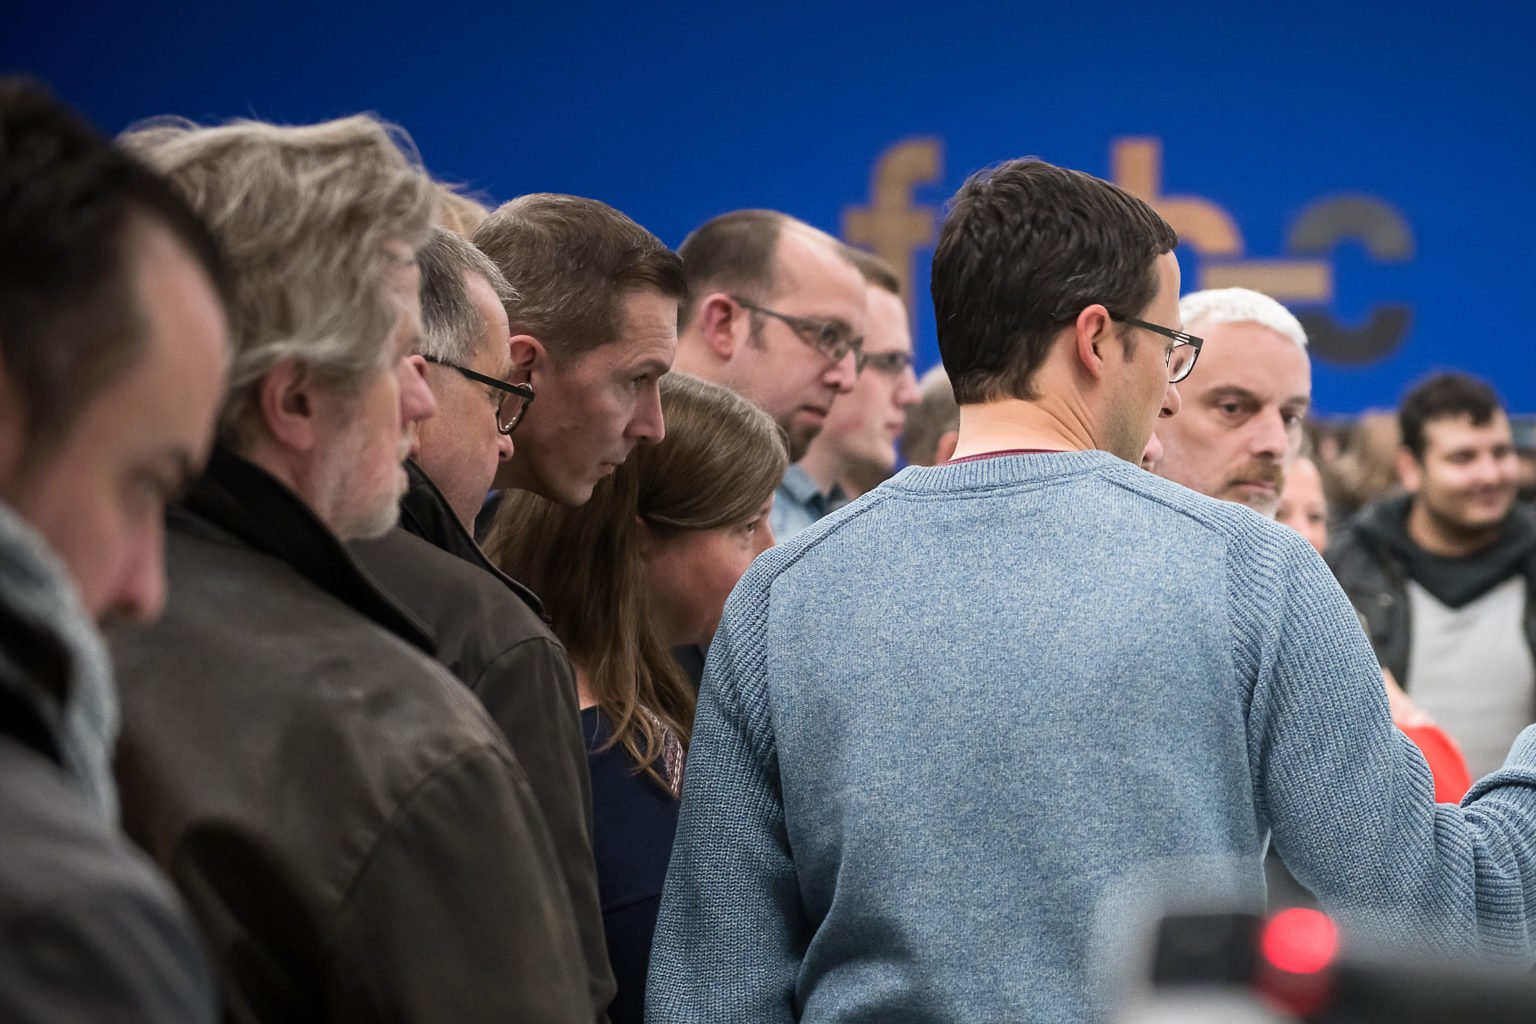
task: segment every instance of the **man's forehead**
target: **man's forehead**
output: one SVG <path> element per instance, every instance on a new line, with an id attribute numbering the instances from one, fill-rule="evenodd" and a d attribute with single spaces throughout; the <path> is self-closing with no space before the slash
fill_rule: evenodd
<path id="1" fill-rule="evenodd" d="M 1425 422 L 1423 428 L 1426 448 L 1445 449 L 1505 444 L 1513 446 L 1512 426 L 1504 410 L 1495 410 L 1493 416 L 1487 421 L 1480 424 L 1474 423 L 1470 413 L 1460 413 L 1436 417 Z"/>
<path id="2" fill-rule="evenodd" d="M 903 352 L 909 353 L 913 352 L 913 342 L 905 305 L 898 296 L 876 285 L 868 285 L 866 290 L 867 302 L 864 352 L 869 355 Z"/>
<path id="3" fill-rule="evenodd" d="M 774 301 L 782 301 L 795 299 L 843 302 L 863 308 L 865 282 L 857 268 L 843 253 L 838 242 L 812 229 L 792 226 L 785 229 L 778 248 Z"/>
<path id="4" fill-rule="evenodd" d="M 1232 322 L 1216 323 L 1197 321 L 1184 327 L 1186 331 L 1203 339 L 1200 356 L 1189 382 L 1190 388 L 1205 391 L 1236 387 L 1278 401 L 1309 400 L 1311 391 L 1310 361 L 1306 351 L 1293 340 L 1271 329 L 1252 322 Z"/>

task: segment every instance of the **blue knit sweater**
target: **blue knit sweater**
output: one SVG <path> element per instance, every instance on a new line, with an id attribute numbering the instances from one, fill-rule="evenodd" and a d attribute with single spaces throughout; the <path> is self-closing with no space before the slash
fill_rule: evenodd
<path id="1" fill-rule="evenodd" d="M 1476 785 L 1462 808 L 1432 804 L 1432 779 L 1419 753 L 1390 723 L 1378 665 L 1349 605 L 1319 557 L 1296 535 L 1237 505 L 1209 500 L 1101 452 L 1004 457 L 910 470 L 758 559 L 732 596 L 709 656 L 688 764 L 680 823 L 653 951 L 648 1022 L 1085 1021 L 1108 1013 L 1105 935 L 1117 931 L 1134 906 L 1190 899 L 1251 905 L 1262 896 L 1262 854 L 1270 834 L 1287 864 L 1336 914 L 1449 947 L 1518 959 L 1528 954 L 1536 924 L 1536 728 L 1521 736 L 1506 768 Z"/>

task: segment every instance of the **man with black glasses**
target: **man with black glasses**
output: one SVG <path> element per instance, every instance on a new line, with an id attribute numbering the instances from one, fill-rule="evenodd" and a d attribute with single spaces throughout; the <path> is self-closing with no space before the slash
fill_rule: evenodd
<path id="1" fill-rule="evenodd" d="M 894 471 L 897 459 L 896 443 L 904 428 L 907 409 L 922 400 L 913 366 L 913 347 L 906 306 L 901 298 L 899 280 L 889 266 L 877 256 L 854 249 L 847 250 L 866 280 L 867 328 L 863 351 L 864 367 L 851 393 L 836 400 L 823 429 L 812 441 L 804 457 L 788 469 L 777 492 L 771 518 L 775 538 L 782 542 L 835 508 L 877 486 Z"/>
<path id="2" fill-rule="evenodd" d="M 865 285 L 846 248 L 839 241 L 785 214 L 745 209 L 716 217 L 693 231 L 679 248 L 688 277 L 688 299 L 680 311 L 677 369 L 733 389 L 770 414 L 787 434 L 791 461 L 799 461 L 827 421 L 835 399 L 852 391 L 861 366 L 866 308 Z"/>
<path id="3" fill-rule="evenodd" d="M 506 737 L 524 771 L 549 827 L 583 948 L 594 1016 L 599 1018 L 614 994 L 614 983 L 605 950 L 590 829 L 591 793 L 572 669 L 564 649 L 545 624 L 540 599 L 492 565 L 472 538 L 474 519 L 497 472 L 514 454 L 513 438 L 535 398 L 531 384 L 513 382 L 506 304 L 519 298 L 494 263 L 469 242 L 438 226 L 416 258 L 421 274 L 422 333 L 411 360 L 432 389 L 438 412 L 419 425 L 417 441 L 406 464 L 409 486 L 400 504 L 400 525 L 380 539 L 352 542 L 353 554 L 392 597 L 428 625 L 436 645 L 436 657 L 475 693 Z"/>
<path id="4" fill-rule="evenodd" d="M 1201 342 L 1180 323 L 1176 234 L 1147 204 L 1102 180 L 1025 158 L 978 173 L 956 195 L 936 248 L 932 276 L 939 347 L 961 410 L 957 456 L 941 467 L 910 468 L 755 561 L 732 595 L 712 645 L 696 714 L 677 835 L 655 937 L 647 1001 L 651 1021 L 722 1024 L 838 1020 L 1100 1021 L 1113 1009 L 1107 938 L 1126 938 L 1142 914 L 1177 904 L 1260 906 L 1264 852 L 1271 840 L 1295 873 L 1349 929 L 1375 926 L 1397 938 L 1528 963 L 1536 937 L 1536 728 L 1521 734 L 1503 771 L 1479 782 L 1462 807 L 1434 804 L 1430 772 L 1413 744 L 1392 726 L 1376 660 L 1348 602 L 1315 550 L 1290 529 L 1144 472 L 1137 465 L 1158 418 L 1180 414 L 1178 382 L 1194 371 Z"/>

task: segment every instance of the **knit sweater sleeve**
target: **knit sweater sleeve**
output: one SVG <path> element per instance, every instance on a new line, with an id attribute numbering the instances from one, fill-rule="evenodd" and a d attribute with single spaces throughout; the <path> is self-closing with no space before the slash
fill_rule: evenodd
<path id="1" fill-rule="evenodd" d="M 1229 587 L 1234 617 L 1234 650 L 1240 674 L 1255 681 L 1250 708 L 1250 752 L 1261 809 L 1267 814 L 1276 847 L 1288 867 L 1332 912 L 1393 941 L 1436 946 L 1515 961 L 1528 959 L 1536 939 L 1536 810 L 1536 727 L 1520 736 L 1504 769 L 1476 785 L 1460 807 L 1433 803 L 1433 777 L 1417 747 L 1391 723 L 1378 663 L 1346 598 L 1322 561 L 1303 541 L 1287 538 L 1248 547 L 1256 563 L 1232 568 Z"/>
<path id="2" fill-rule="evenodd" d="M 765 679 L 767 586 L 756 569 L 733 596 L 709 652 L 686 769 L 679 824 L 655 934 L 647 993 L 648 1024 L 692 1022 L 773 1024 L 795 1020 L 794 986 L 805 946 L 804 919 L 788 842 Z"/>

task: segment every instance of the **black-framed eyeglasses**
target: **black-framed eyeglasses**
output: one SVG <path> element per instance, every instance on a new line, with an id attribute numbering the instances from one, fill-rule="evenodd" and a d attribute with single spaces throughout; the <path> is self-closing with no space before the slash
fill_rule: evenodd
<path id="1" fill-rule="evenodd" d="M 854 355 L 856 372 L 861 372 L 866 365 L 867 359 L 862 350 L 863 338 L 852 338 L 845 327 L 835 322 L 800 317 L 782 313 L 733 294 L 730 299 L 750 311 L 775 318 L 786 324 L 803 342 L 820 352 L 834 363 L 841 362 L 851 351 Z"/>
<path id="2" fill-rule="evenodd" d="M 872 353 L 865 353 L 865 368 L 889 377 L 898 377 L 909 368 L 914 366 L 915 361 L 911 353 L 899 351 Z"/>
<path id="3" fill-rule="evenodd" d="M 535 396 L 532 384 L 509 382 L 474 371 L 455 363 L 429 356 L 422 356 L 426 362 L 452 369 L 471 381 L 485 385 L 500 393 L 496 397 L 496 413 L 498 430 L 505 435 L 510 435 L 520 423 Z"/>
<path id="4" fill-rule="evenodd" d="M 1179 383 L 1188 377 L 1196 362 L 1204 339 L 1184 332 L 1131 317 L 1119 315 L 1111 312 L 1110 319 L 1150 331 L 1173 340 L 1175 344 L 1168 352 L 1165 359 L 1168 370 L 1168 383 Z"/>

